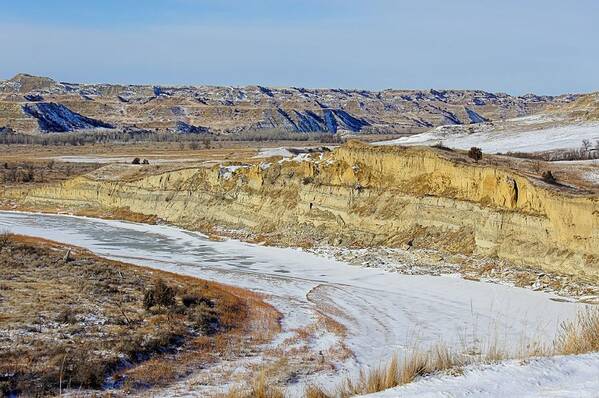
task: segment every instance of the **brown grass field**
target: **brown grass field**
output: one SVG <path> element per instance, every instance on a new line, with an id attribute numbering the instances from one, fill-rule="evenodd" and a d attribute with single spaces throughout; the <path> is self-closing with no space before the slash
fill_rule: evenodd
<path id="1" fill-rule="evenodd" d="M 0 391 L 4 395 L 14 393 L 29 396 L 52 396 L 68 389 L 98 390 L 107 386 L 130 392 L 169 385 L 201 368 L 268 341 L 279 331 L 279 314 L 258 295 L 238 288 L 99 258 L 84 250 L 38 239 L 2 234 L 0 240 Z"/>

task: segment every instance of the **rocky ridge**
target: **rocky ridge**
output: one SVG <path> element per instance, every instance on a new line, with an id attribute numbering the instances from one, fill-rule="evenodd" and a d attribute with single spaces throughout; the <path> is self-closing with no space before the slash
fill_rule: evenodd
<path id="1" fill-rule="evenodd" d="M 566 95 L 557 97 L 532 95 L 512 96 L 502 93 L 490 93 L 478 90 L 390 90 L 376 91 L 336 89 L 270 88 L 259 86 L 236 87 L 188 86 L 175 87 L 143 85 L 81 84 L 58 82 L 49 78 L 20 74 L 11 79 L 0 82 L 0 126 L 9 127 L 16 131 L 30 133 L 55 131 L 44 121 L 55 116 L 57 108 L 63 109 L 62 115 L 76 114 L 82 117 L 92 119 L 98 123 L 73 123 L 60 121 L 61 131 L 70 131 L 109 126 L 116 128 L 138 128 L 155 130 L 227 134 L 251 130 L 275 130 L 291 132 L 360 133 L 386 133 L 409 134 L 442 125 L 459 125 L 474 124 L 537 113 L 550 105 L 556 106 L 573 101 L 578 96 Z M 27 112 L 32 108 L 37 108 L 39 112 Z"/>

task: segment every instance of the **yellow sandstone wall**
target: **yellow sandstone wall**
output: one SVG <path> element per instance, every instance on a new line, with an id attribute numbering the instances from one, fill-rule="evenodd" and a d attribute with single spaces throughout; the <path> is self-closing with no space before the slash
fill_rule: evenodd
<path id="1" fill-rule="evenodd" d="M 301 162 L 291 161 L 274 162 L 267 167 L 257 165 L 237 170 L 227 179 L 219 166 L 211 168 L 190 168 L 130 178 L 100 178 L 94 175 L 75 178 L 59 185 L 12 193 L 24 203 L 73 209 L 82 208 L 114 209 L 127 208 L 132 212 L 157 216 L 169 222 L 189 228 L 199 228 L 209 224 L 248 230 L 280 244 L 300 245 L 318 243 L 358 246 L 411 246 L 437 249 L 458 253 L 494 256 L 513 262 L 561 272 L 599 275 L 599 197 L 570 195 L 542 185 L 510 171 L 443 157 L 431 149 L 379 147 L 350 143 L 323 157 Z M 116 169 L 130 166 L 109 166 Z"/>

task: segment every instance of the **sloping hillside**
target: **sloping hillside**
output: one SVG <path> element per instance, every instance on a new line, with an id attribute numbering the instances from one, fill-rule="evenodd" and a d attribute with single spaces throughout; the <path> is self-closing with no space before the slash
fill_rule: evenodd
<path id="1" fill-rule="evenodd" d="M 483 151 L 491 153 L 524 152 L 541 152 L 567 150 L 577 150 L 584 147 L 586 151 L 599 150 L 599 93 L 592 93 L 580 96 L 574 101 L 566 103 L 553 103 L 547 106 L 545 110 L 535 115 L 490 122 L 481 122 L 475 126 L 453 125 L 439 126 L 422 133 L 379 143 L 385 145 L 433 145 L 441 143 L 451 148 L 468 149 L 474 146 L 480 147 Z M 587 156 L 593 159 L 597 156 Z"/>

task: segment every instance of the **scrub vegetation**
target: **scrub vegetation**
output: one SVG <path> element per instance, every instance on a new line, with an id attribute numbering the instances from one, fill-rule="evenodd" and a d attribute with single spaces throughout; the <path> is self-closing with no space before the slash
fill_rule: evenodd
<path id="1" fill-rule="evenodd" d="M 278 331 L 278 313 L 258 296 L 247 291 L 197 279 L 134 266 L 99 258 L 84 250 L 47 241 L 1 233 L 0 242 L 0 395 L 50 396 L 69 390 L 100 390 L 108 387 L 128 391 L 166 386 L 190 374 L 194 369 L 209 366 L 237 350 L 266 342 Z M 257 323 L 262 326 L 258 329 L 251 326 Z"/>

